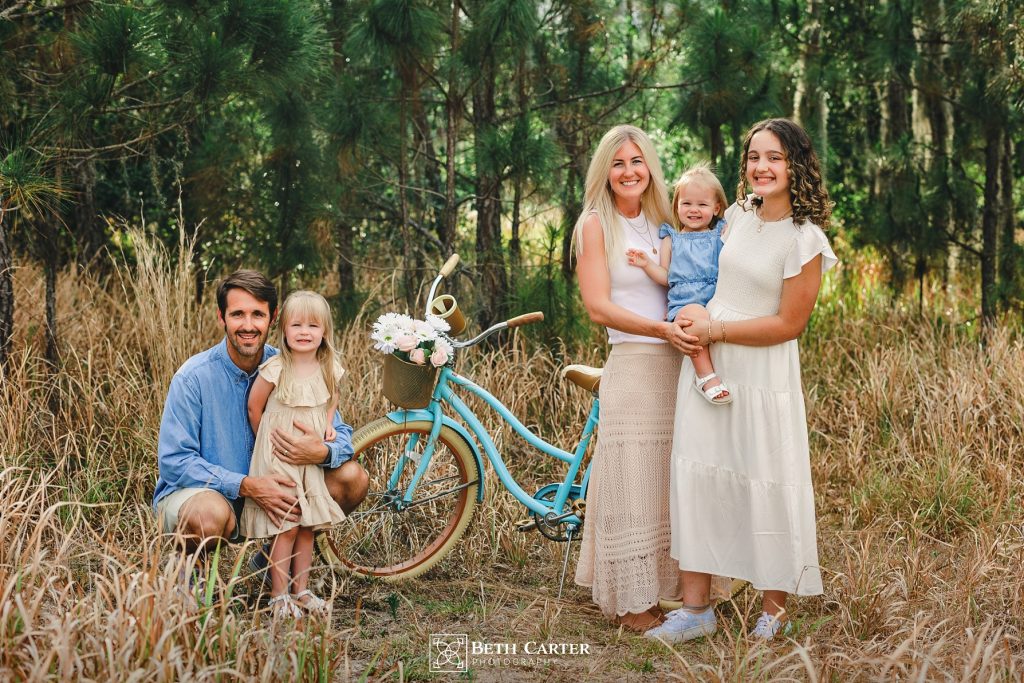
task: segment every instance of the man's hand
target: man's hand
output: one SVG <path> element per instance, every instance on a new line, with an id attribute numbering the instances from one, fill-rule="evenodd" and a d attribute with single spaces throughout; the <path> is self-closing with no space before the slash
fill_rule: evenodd
<path id="1" fill-rule="evenodd" d="M 324 442 L 323 435 L 315 432 L 311 425 L 294 420 L 293 426 L 302 433 L 300 437 L 291 435 L 279 429 L 274 429 L 270 436 L 273 454 L 284 462 L 295 465 L 320 465 L 326 460 L 329 450 Z"/>
<path id="2" fill-rule="evenodd" d="M 285 521 L 298 522 L 299 516 L 298 499 L 286 489 L 296 488 L 296 483 L 286 475 L 280 474 L 270 474 L 262 477 L 247 476 L 242 480 L 239 490 L 241 496 L 251 499 L 263 509 L 274 524 L 279 526 Z"/>

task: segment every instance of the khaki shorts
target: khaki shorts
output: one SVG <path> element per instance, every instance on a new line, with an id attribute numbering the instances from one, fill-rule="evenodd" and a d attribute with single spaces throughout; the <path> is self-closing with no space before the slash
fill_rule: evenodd
<path id="1" fill-rule="evenodd" d="M 156 513 L 162 532 L 166 534 L 172 534 L 176 532 L 181 508 L 187 501 L 196 495 L 208 491 L 220 494 L 208 488 L 184 488 L 176 491 L 161 499 L 157 504 Z M 234 532 L 229 541 L 240 541 L 239 528 L 239 521 L 241 509 L 245 499 L 239 498 L 234 502 L 221 496 L 233 509 L 235 517 L 235 527 Z"/>

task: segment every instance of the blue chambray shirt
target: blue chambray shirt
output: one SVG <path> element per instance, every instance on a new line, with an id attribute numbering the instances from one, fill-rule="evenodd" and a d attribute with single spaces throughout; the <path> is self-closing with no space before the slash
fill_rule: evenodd
<path id="1" fill-rule="evenodd" d="M 238 500 L 240 483 L 248 472 L 255 439 L 248 420 L 247 399 L 258 372 L 249 374 L 240 369 L 228 356 L 226 337 L 220 344 L 188 359 L 175 374 L 170 385 L 161 423 L 158 446 L 159 475 L 153 500 L 153 508 L 164 497 L 182 488 L 198 487 L 216 490 L 230 500 Z M 337 438 L 328 444 L 329 456 L 323 466 L 335 468 L 351 458 L 353 451 L 351 440 L 352 429 L 342 421 L 337 411 L 333 423 Z M 265 345 L 262 363 L 278 353 L 274 347 Z"/>

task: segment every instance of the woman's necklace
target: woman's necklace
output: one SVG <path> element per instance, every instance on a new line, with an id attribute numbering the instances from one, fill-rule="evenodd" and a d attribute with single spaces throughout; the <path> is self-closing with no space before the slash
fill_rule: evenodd
<path id="1" fill-rule="evenodd" d="M 763 206 L 759 206 L 756 212 L 758 220 L 757 232 L 761 233 L 766 223 L 781 221 L 792 215 L 793 211 L 790 209 L 777 219 L 766 221 L 762 214 L 763 214 Z"/>
<path id="2" fill-rule="evenodd" d="M 650 226 L 643 211 L 641 211 L 640 216 L 643 220 L 643 229 L 638 225 L 633 223 L 631 219 L 620 213 L 631 229 L 650 246 L 653 255 L 657 255 L 658 252 L 650 233 Z"/>

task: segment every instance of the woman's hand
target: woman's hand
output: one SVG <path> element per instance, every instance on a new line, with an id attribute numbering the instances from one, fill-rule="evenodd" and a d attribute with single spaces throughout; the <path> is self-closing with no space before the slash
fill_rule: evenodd
<path id="1" fill-rule="evenodd" d="M 670 344 L 685 355 L 692 357 L 696 356 L 704 344 L 700 344 L 700 337 L 692 335 L 688 329 L 693 324 L 691 320 L 677 316 L 674 322 L 668 322 L 664 323 L 664 333 L 663 338 Z"/>

